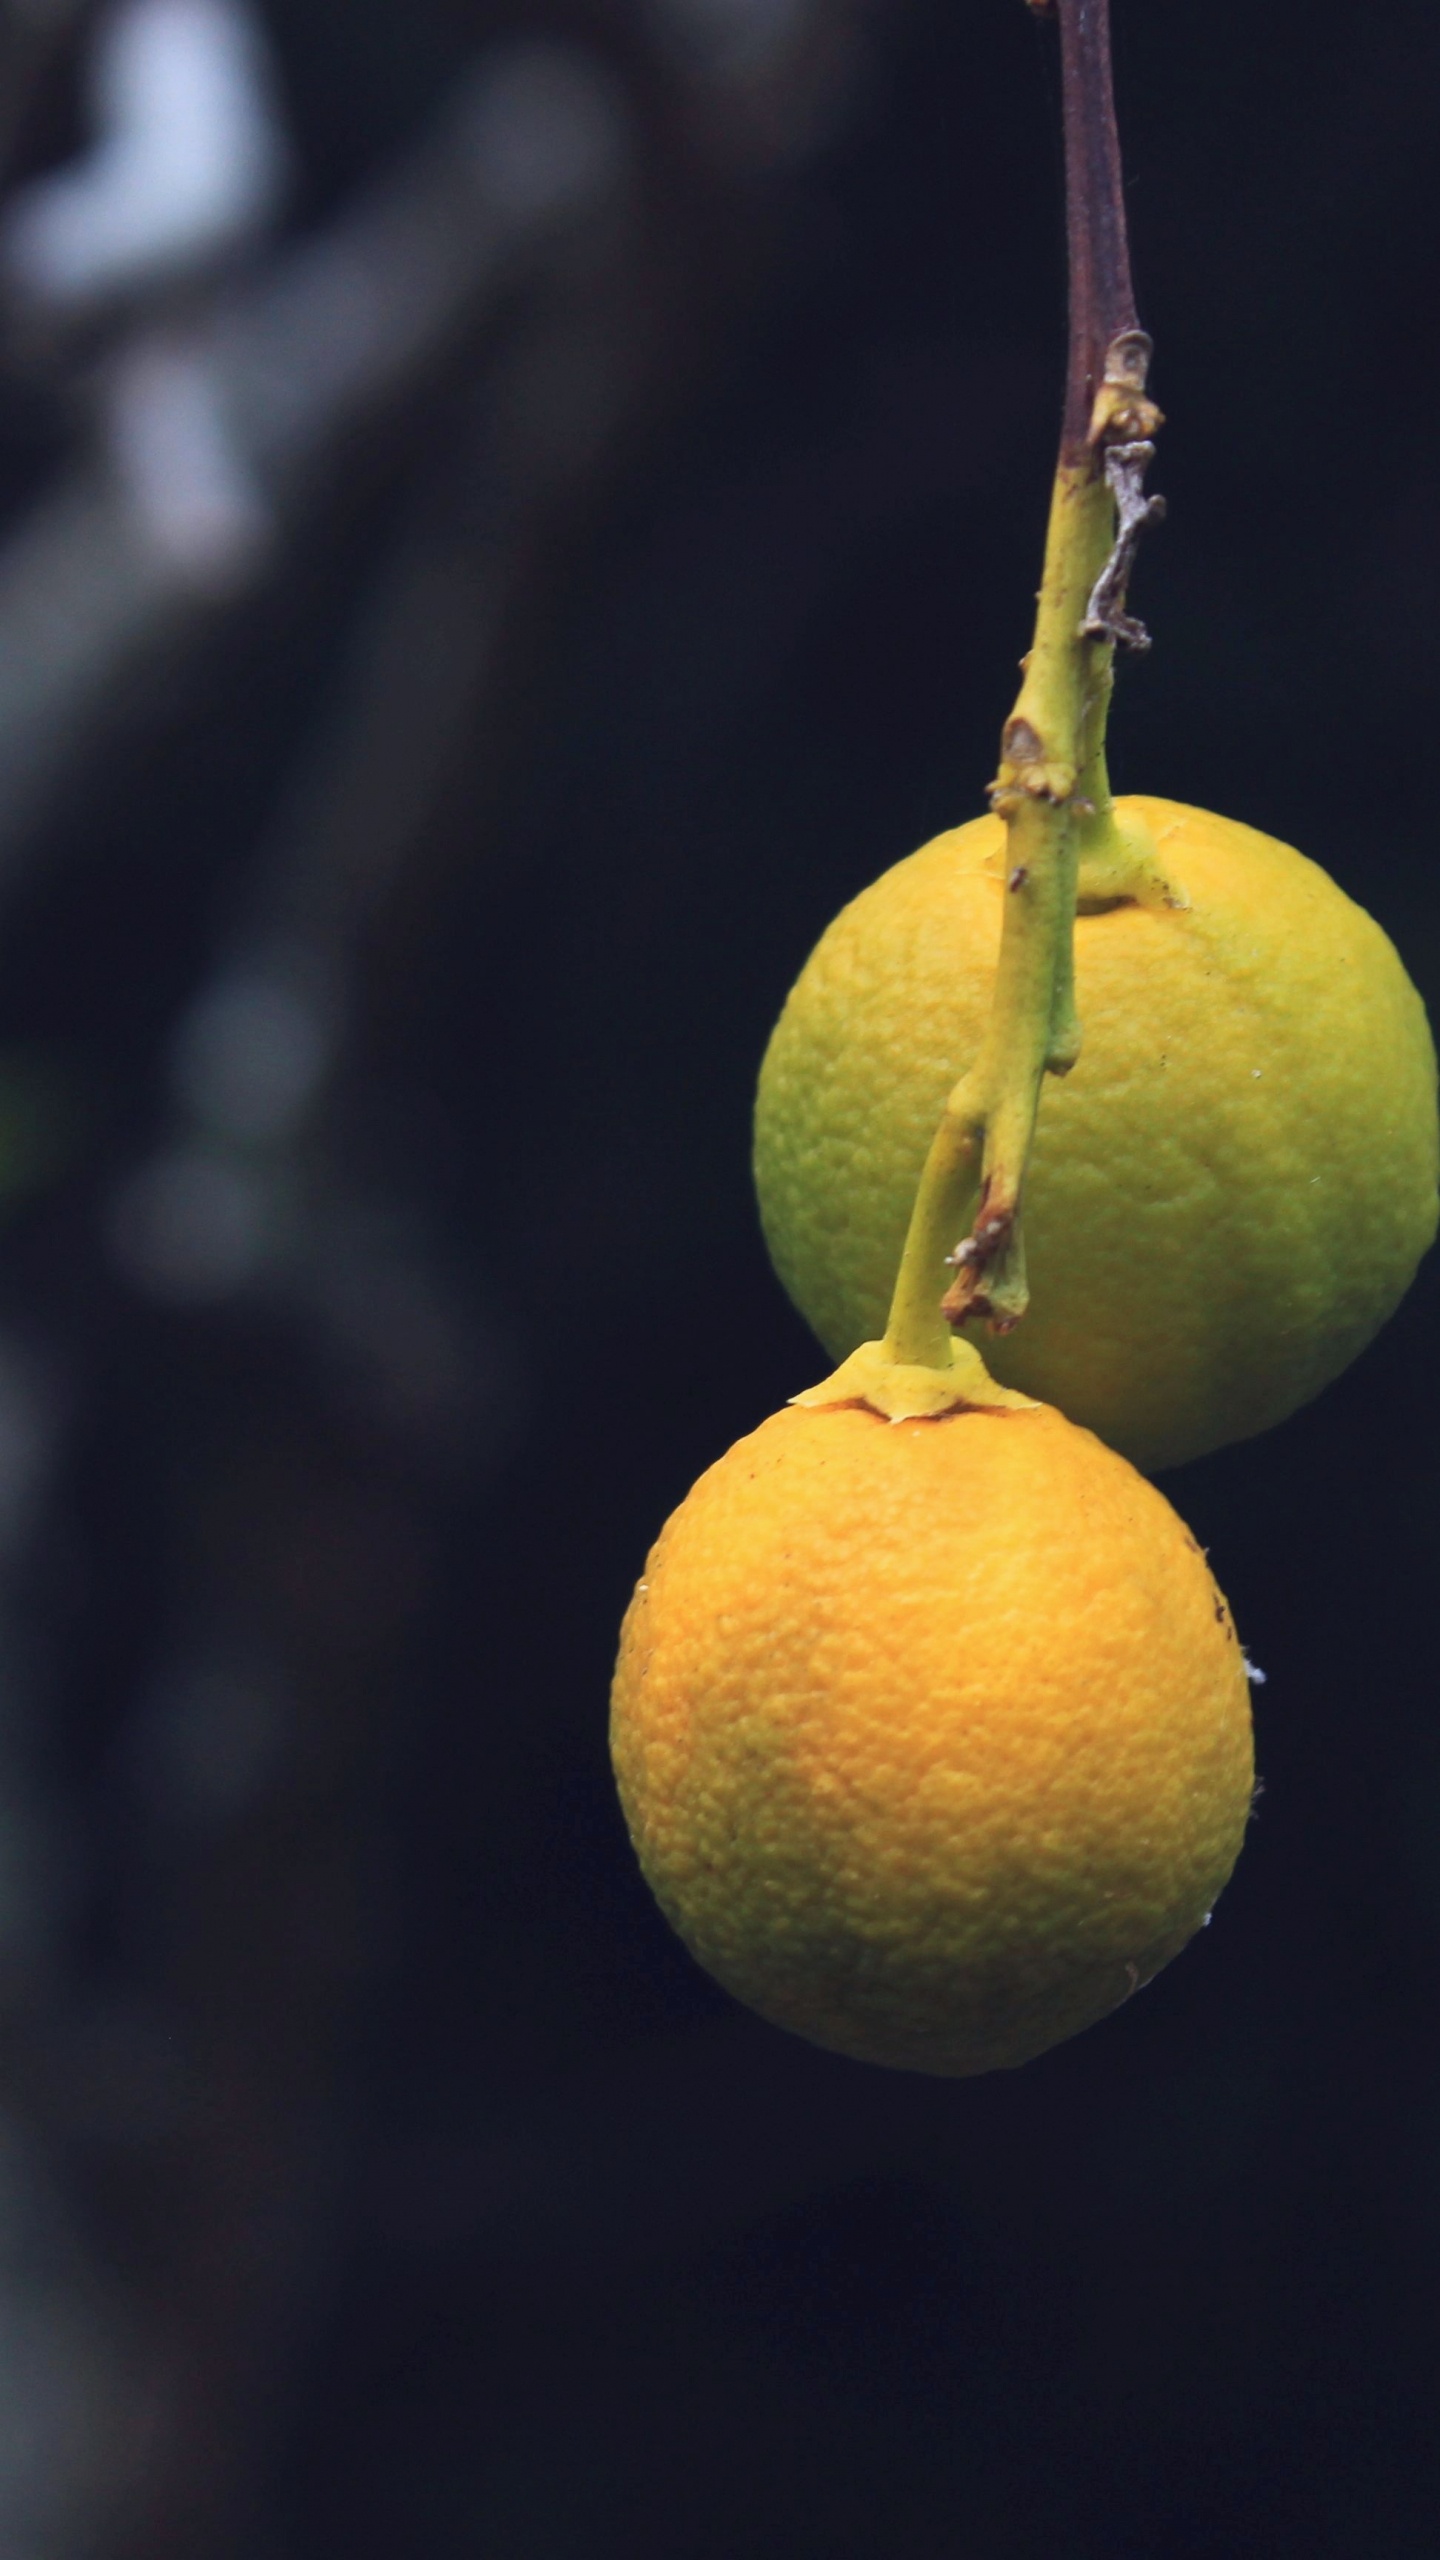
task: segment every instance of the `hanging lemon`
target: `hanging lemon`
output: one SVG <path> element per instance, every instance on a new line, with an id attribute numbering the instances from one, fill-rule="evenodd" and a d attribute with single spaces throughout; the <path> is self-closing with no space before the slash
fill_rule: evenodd
<path id="1" fill-rule="evenodd" d="M 1111 2011 L 1171 1959 L 1205 1920 L 1240 1850 L 1254 1784 L 1247 1679 L 1233 1624 L 1203 1556 L 1166 1500 L 1127 1463 L 1049 1408 L 999 1398 L 975 1360 L 974 1404 L 894 1423 L 866 1401 L 793 1408 L 768 1420 L 706 1473 L 660 1535 L 625 1622 L 613 1696 L 613 1748 L 622 1799 L 643 1869 L 664 1911 L 700 1961 L 730 1990 L 771 2020 L 858 2059 L 949 2075 L 1017 2065 Z"/>
<path id="2" fill-rule="evenodd" d="M 1402 1297 L 1437 1227 L 1436 1061 L 1423 1006 L 1387 936 L 1315 863 L 1257 831 L 1159 799 L 1120 799 L 1113 812 L 1131 864 L 1128 890 L 1086 899 L 1083 867 L 1074 974 L 1083 1038 L 1072 1071 L 1047 1085 L 1024 1188 L 1029 1304 L 1024 1323 L 986 1351 L 996 1376 L 1057 1404 L 1148 1469 L 1263 1431 L 1317 1393 L 1363 1349 Z M 1007 892 L 1005 828 L 990 815 L 944 835 L 889 871 L 836 918 L 802 972 L 768 1046 L 755 1111 L 755 1171 L 765 1233 L 781 1281 L 834 1357 L 882 1332 L 919 1174 L 943 1100 L 977 1055 L 990 1007 Z"/>

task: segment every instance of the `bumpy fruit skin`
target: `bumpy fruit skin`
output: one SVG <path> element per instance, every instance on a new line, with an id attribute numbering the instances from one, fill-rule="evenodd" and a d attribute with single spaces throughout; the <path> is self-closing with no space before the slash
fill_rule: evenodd
<path id="1" fill-rule="evenodd" d="M 1208 1914 L 1237 1857 L 1251 1804 L 1253 1769 L 1247 1678 L 1233 1626 L 1201 1553 L 1165 1499 L 1124 1461 L 1052 1410 L 972 1411 L 894 1425 L 854 1404 L 775 1415 L 705 1474 L 662 1532 L 625 1620 L 612 1700 L 612 1746 L 623 1804 L 644 1872 L 666 1914 L 704 1967 L 766 2018 L 856 2059 L 958 2076 L 1022 2063 L 1111 2011 L 1175 1955 Z"/>
<path id="2" fill-rule="evenodd" d="M 1314 1395 L 1356 1356 L 1396 1306 L 1436 1230 L 1436 1060 L 1422 1005 L 1386 935 L 1319 867 L 1270 837 L 1206 813 L 1147 797 L 1117 804 L 1150 822 L 1161 869 L 1189 898 L 1185 907 L 1132 903 L 1077 917 L 1075 964 L 1084 1045 L 1070 1076 L 1046 1081 L 1024 1207 L 1031 1310 L 1014 1334 L 984 1346 L 996 1377 L 1058 1406 L 1150 1470 L 1260 1432 Z M 827 930 L 788 999 L 761 1070 L 754 1161 L 765 1234 L 782 1282 L 836 1358 L 882 1333 L 918 1175 L 947 1092 L 977 1052 L 993 980 L 1004 896 L 1003 829 L 989 816 L 935 839 L 860 895 Z"/>

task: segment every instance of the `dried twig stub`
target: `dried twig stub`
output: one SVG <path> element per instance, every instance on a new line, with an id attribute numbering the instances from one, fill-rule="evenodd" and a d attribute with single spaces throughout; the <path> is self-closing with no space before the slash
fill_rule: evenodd
<path id="1" fill-rule="evenodd" d="M 1146 497 L 1143 488 L 1144 474 L 1154 456 L 1155 446 L 1149 439 L 1108 445 L 1104 456 L 1105 478 L 1116 500 L 1117 526 L 1115 545 L 1092 591 L 1081 635 L 1089 639 L 1109 639 L 1140 652 L 1150 647 L 1150 636 L 1143 623 L 1124 610 L 1129 575 L 1142 531 L 1163 519 L 1166 501 L 1159 495 Z"/>

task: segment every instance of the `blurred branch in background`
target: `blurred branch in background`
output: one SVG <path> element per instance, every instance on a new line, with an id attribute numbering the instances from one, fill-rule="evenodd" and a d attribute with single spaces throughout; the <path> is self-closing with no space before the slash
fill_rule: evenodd
<path id="1" fill-rule="evenodd" d="M 210 963 L 170 1028 L 160 1115 L 143 1145 L 122 1128 L 57 1198 L 68 1282 L 49 1307 L 15 1306 L 0 1345 L 0 1603 L 7 1713 L 0 1727 L 0 1943 L 7 1997 L 7 2117 L 0 2146 L 0 2366 L 13 2418 L 0 2437 L 0 2547 L 8 2555 L 240 2553 L 261 2547 L 265 2463 L 345 2185 L 338 2074 L 359 1989 L 383 1960 L 383 1828 L 376 1801 L 436 1532 L 436 1485 L 493 1463 L 524 1394 L 511 1355 L 448 1274 L 407 1157 L 427 1144 L 382 1086 L 373 1021 L 399 1006 L 442 835 L 484 859 L 484 805 L 579 544 L 623 458 L 696 390 L 765 281 L 810 156 L 846 111 L 862 27 L 852 0 L 652 0 L 484 43 L 425 131 L 318 225 L 275 237 L 305 137 L 285 130 L 284 70 L 240 0 L 120 0 L 101 10 L 13 4 L 0 17 L 11 69 L 3 155 L 64 48 L 79 46 L 93 139 L 85 156 L 17 187 L 0 216 L 13 362 L 73 402 L 77 421 L 56 473 L 0 547 L 0 885 L 27 887 L 65 808 L 139 738 L 166 749 L 214 647 L 262 591 L 282 597 L 319 519 L 370 524 L 368 493 L 391 490 L 340 666 L 240 874 L 217 885 Z M 67 1651 L 70 1454 L 117 1413 L 136 1422 L 159 1626 L 88 1674 Z M 75 1774 L 39 1746 L 70 1684 L 90 1678 L 104 1741 Z M 436 829 L 477 740 L 489 749 L 465 825 Z"/>
<path id="2" fill-rule="evenodd" d="M 85 302 L 87 287 L 118 276 L 131 293 L 145 274 L 156 300 L 100 357 L 89 389 L 94 419 L 87 449 L 15 538 L 0 568 L 0 839 L 13 856 L 47 791 L 137 664 L 157 680 L 257 579 L 282 577 L 285 534 L 319 502 L 326 471 L 375 412 L 422 389 L 427 366 L 513 282 L 519 261 L 540 251 L 582 206 L 593 212 L 622 180 L 624 140 L 619 110 L 598 66 L 558 48 L 512 52 L 481 68 L 424 145 L 333 226 L 281 253 L 253 278 L 192 302 L 211 256 L 232 253 L 259 209 L 252 192 L 206 208 L 201 271 L 186 273 L 159 203 L 142 202 L 133 246 L 152 266 L 110 264 L 114 229 L 98 177 L 93 208 L 105 263 L 87 271 L 81 252 L 85 196 L 50 203 L 61 182 L 49 181 L 16 207 L 0 245 L 46 316 Z M 145 0 L 144 14 L 188 15 L 193 0 Z M 63 258 L 41 245 L 58 233 L 69 242 Z M 190 171 L 177 172 L 188 207 Z"/>
<path id="3" fill-rule="evenodd" d="M 249 11 L 234 0 L 122 0 L 98 20 L 87 66 L 92 146 L 81 160 L 33 183 L 11 204 L 5 227 L 5 263 L 12 290 L 53 325 L 72 324 L 210 273 L 263 232 L 277 207 L 287 162 L 265 53 Z"/>

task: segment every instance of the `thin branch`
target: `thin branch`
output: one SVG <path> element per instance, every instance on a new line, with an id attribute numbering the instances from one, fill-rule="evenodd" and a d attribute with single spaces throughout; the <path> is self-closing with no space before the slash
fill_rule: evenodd
<path id="1" fill-rule="evenodd" d="M 1070 306 L 1070 344 L 1061 459 L 1078 461 L 1087 449 L 1095 397 L 1104 377 L 1107 352 L 1116 340 L 1139 331 L 1129 259 L 1120 154 L 1114 107 L 1108 0 L 1059 0 L 1063 87 Z"/>
<path id="2" fill-rule="evenodd" d="M 1150 646 L 1145 626 L 1125 611 L 1126 587 L 1141 532 L 1164 515 L 1164 500 L 1145 498 L 1142 487 L 1161 413 L 1145 397 L 1151 342 L 1138 323 L 1129 254 L 1122 168 L 1113 94 L 1109 0 L 1058 0 L 1062 55 L 1070 305 L 1068 370 L 1060 457 L 1062 466 L 1101 466 L 1117 509 L 1116 543 L 1090 598 L 1084 633 L 1138 650 Z"/>
<path id="3" fill-rule="evenodd" d="M 1125 611 L 1126 584 L 1139 533 L 1162 509 L 1141 487 L 1161 415 L 1145 395 L 1151 345 L 1136 319 L 1113 100 L 1107 0 L 1060 0 L 1071 323 L 1066 402 L 1034 641 L 1019 698 L 1005 729 L 991 804 L 1007 828 L 1005 917 L 991 1013 L 979 1054 L 950 1096 L 926 1162 L 901 1263 L 885 1341 L 891 1358 L 943 1366 L 943 1331 L 983 1316 L 996 1334 L 1012 1330 L 1029 1303 L 1020 1206 L 1043 1078 L 1068 1072 L 1078 1054 L 1080 1031 L 1074 996 L 1073 938 L 1082 806 L 1095 826 L 1109 821 L 1102 749 L 1113 645 L 1148 646 L 1148 634 Z M 966 1206 L 979 1178 L 971 1231 L 943 1257 L 937 1239 Z M 937 1307 L 933 1285 L 942 1259 L 956 1275 Z"/>

